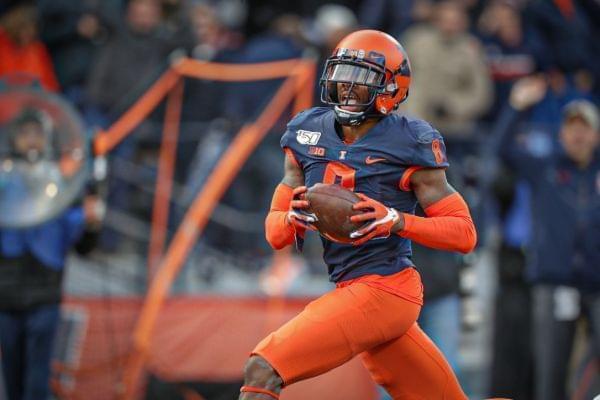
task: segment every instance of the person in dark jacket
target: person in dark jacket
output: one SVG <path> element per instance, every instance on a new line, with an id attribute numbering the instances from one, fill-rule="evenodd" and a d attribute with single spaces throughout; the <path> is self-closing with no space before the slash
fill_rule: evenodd
<path id="1" fill-rule="evenodd" d="M 59 320 L 59 306 L 61 299 L 61 285 L 66 256 L 70 249 L 77 244 L 84 234 L 90 242 L 92 234 L 99 226 L 101 212 L 98 199 L 86 196 L 82 206 L 71 207 L 58 216 L 37 226 L 21 229 L 0 228 L 0 346 L 4 382 L 9 400 L 44 400 L 50 397 L 49 379 L 51 355 L 55 331 Z M 18 117 L 13 140 L 12 161 L 31 164 L 51 161 L 44 157 L 46 147 L 51 146 L 41 120 L 36 118 L 36 114 L 28 112 Z"/>
<path id="2" fill-rule="evenodd" d="M 489 392 L 495 396 L 521 400 L 532 399 L 533 376 L 531 339 L 531 306 L 530 285 L 524 278 L 526 261 L 524 250 L 529 241 L 531 221 L 529 210 L 529 187 L 525 181 L 517 179 L 519 175 L 504 165 L 497 173 L 491 187 L 498 210 L 498 215 L 501 225 L 501 234 L 497 257 L 497 270 L 498 278 L 493 311 L 493 330 L 491 356 L 491 363 L 489 371 Z"/>
<path id="3" fill-rule="evenodd" d="M 521 78 L 532 74 L 536 69 L 547 64 L 548 53 L 537 31 L 528 26 L 524 19 L 523 12 L 518 3 L 507 0 L 493 0 L 486 3 L 484 10 L 478 22 L 477 31 L 484 47 L 486 62 L 494 84 L 494 104 L 489 110 L 486 119 L 493 122 L 507 100 L 514 82 Z"/>
<path id="4" fill-rule="evenodd" d="M 112 120 L 129 108 L 145 90 L 149 87 L 165 68 L 167 56 L 170 50 L 169 43 L 166 37 L 161 36 L 161 8 L 159 0 L 131 0 L 128 4 L 123 25 L 119 27 L 115 33 L 98 52 L 96 59 L 92 66 L 87 83 L 87 95 L 91 104 L 97 107 Z"/>
<path id="5" fill-rule="evenodd" d="M 596 49 L 594 32 L 593 17 L 594 11 L 598 13 L 598 6 L 583 8 L 583 2 L 570 0 L 559 1 L 549 0 L 537 0 L 528 2 L 526 12 L 528 25 L 537 31 L 548 48 L 547 53 L 548 61 L 563 71 L 570 73 L 583 69 L 597 72 L 597 56 L 594 51 Z"/>
<path id="6" fill-rule="evenodd" d="M 600 117 L 594 104 L 586 100 L 574 100 L 563 107 L 561 124 L 558 135 L 559 147 L 543 152 L 532 152 L 527 136 L 519 135 L 518 122 L 526 115 L 526 111 L 544 97 L 548 85 L 543 77 L 533 76 L 517 82 L 510 95 L 509 106 L 501 115 L 497 128 L 500 139 L 500 151 L 505 162 L 530 186 L 531 195 L 532 237 L 527 249 L 526 277 L 532 285 L 533 345 L 535 378 L 534 399 L 555 400 L 566 399 L 566 380 L 568 364 L 572 349 L 576 322 L 582 314 L 589 318 L 593 347 L 600 349 L 600 155 L 598 151 L 600 143 Z"/>
<path id="7" fill-rule="evenodd" d="M 79 91 L 85 84 L 95 53 L 114 28 L 112 21 L 117 21 L 121 8 L 121 0 L 84 0 L 80 1 L 60 0 L 38 0 L 37 5 L 39 12 L 41 38 L 48 47 L 55 67 L 57 77 L 63 92 L 75 95 L 72 91 Z"/>

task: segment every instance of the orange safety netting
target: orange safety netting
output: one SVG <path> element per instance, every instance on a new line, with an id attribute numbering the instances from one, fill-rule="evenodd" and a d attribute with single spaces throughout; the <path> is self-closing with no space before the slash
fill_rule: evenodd
<path id="1" fill-rule="evenodd" d="M 139 125 L 167 95 L 167 103 L 159 161 L 149 253 L 149 290 L 141 306 L 139 316 L 133 326 L 133 349 L 127 356 L 122 385 L 122 398 L 133 399 L 138 392 L 143 375 L 156 351 L 153 345 L 156 332 L 157 320 L 162 317 L 162 310 L 170 288 L 189 253 L 208 221 L 214 209 L 237 174 L 256 147 L 290 105 L 295 113 L 311 106 L 315 67 L 313 62 L 304 60 L 290 60 L 256 64 L 219 64 L 185 59 L 179 61 L 166 71 L 128 111 L 107 130 L 99 133 L 94 144 L 96 154 L 101 156 L 107 154 Z M 190 207 L 167 249 L 164 251 L 177 139 L 180 118 L 184 77 L 225 81 L 246 81 L 285 78 L 283 83 L 255 122 L 244 126 L 222 156 L 203 188 Z M 275 297 L 268 308 L 272 310 L 280 310 L 281 299 Z"/>
<path id="2" fill-rule="evenodd" d="M 242 368 L 249 352 L 265 334 L 265 326 L 272 323 L 280 325 L 299 313 L 310 299 L 283 299 L 275 311 L 272 307 L 270 299 L 213 297 L 173 297 L 166 302 L 157 320 L 157 327 L 150 343 L 152 350 L 148 357 L 145 368 L 163 381 L 176 383 L 183 382 L 233 382 L 242 380 Z M 62 400 L 103 400 L 119 398 L 123 393 L 120 372 L 130 354 L 130 335 L 143 302 L 141 298 L 67 298 L 62 306 L 65 313 L 74 312 L 84 316 L 81 321 L 85 329 L 70 362 L 55 362 L 53 369 L 53 385 Z M 358 359 L 323 375 L 291 386 L 283 393 L 282 400 L 330 399 L 361 400 L 372 400 L 377 398 L 374 384 Z"/>

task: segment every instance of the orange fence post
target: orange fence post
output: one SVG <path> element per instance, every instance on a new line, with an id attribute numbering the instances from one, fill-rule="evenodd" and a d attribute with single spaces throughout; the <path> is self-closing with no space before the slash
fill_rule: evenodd
<path id="1" fill-rule="evenodd" d="M 169 214 L 169 206 L 171 195 L 176 156 L 183 96 L 183 81 L 180 77 L 177 84 L 169 93 L 167 100 L 163 130 L 162 141 L 160 151 L 152 218 L 152 222 L 148 258 L 148 283 L 152 277 L 163 252 L 166 237 Z"/>
<path id="2" fill-rule="evenodd" d="M 124 399 L 133 399 L 145 363 L 147 359 L 152 334 L 159 311 L 176 276 L 218 202 L 249 156 L 286 108 L 296 94 L 297 86 L 295 77 L 288 77 L 266 107 L 265 110 L 254 124 L 243 127 L 220 160 L 201 191 L 191 205 L 175 235 L 153 279 L 134 332 L 134 349 L 124 376 Z"/>
<path id="3" fill-rule="evenodd" d="M 170 68 L 150 87 L 130 109 L 126 112 L 106 131 L 101 131 L 96 137 L 94 141 L 94 151 L 96 155 L 104 155 L 108 153 L 139 125 L 161 101 L 164 97 L 175 85 L 179 79 L 179 74 Z"/>

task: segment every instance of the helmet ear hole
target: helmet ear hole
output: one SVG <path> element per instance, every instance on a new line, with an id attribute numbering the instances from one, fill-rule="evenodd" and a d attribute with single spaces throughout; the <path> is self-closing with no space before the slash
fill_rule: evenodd
<path id="1" fill-rule="evenodd" d="M 382 94 L 378 96 L 377 97 L 375 101 L 375 109 L 382 114 L 386 115 L 395 109 L 394 104 L 393 97 L 387 94 Z"/>
<path id="2" fill-rule="evenodd" d="M 385 115 L 395 110 L 399 107 L 400 103 L 404 102 L 408 96 L 408 89 L 401 88 L 397 90 L 392 94 L 380 94 L 376 97 L 375 102 L 375 109 L 379 112 Z"/>

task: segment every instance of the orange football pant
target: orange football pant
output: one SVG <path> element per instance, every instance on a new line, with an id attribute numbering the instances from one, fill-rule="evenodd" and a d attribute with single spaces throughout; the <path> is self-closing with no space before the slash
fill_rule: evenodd
<path id="1" fill-rule="evenodd" d="M 412 267 L 388 277 L 373 276 L 380 285 L 371 285 L 366 278 L 351 284 L 341 285 L 307 305 L 301 313 L 261 341 L 252 352 L 267 360 L 280 376 L 286 386 L 298 381 L 322 374 L 346 362 L 360 354 L 364 365 L 369 371 L 375 382 L 383 386 L 395 400 L 444 400 L 467 399 L 460 387 L 456 377 L 442 354 L 416 323 L 421 308 L 420 301 L 409 300 L 422 298 L 422 286 L 418 272 Z M 381 289 L 381 278 L 388 280 L 390 287 L 397 283 L 396 292 L 404 291 L 406 295 L 402 297 L 390 290 Z"/>

